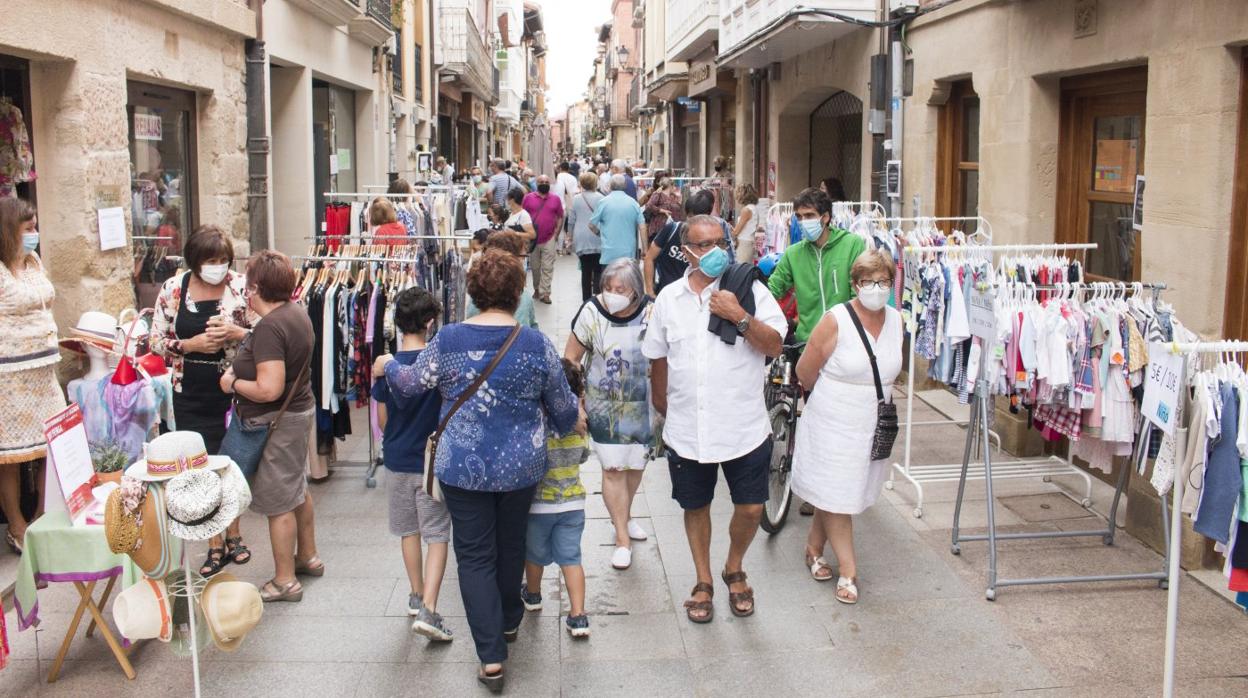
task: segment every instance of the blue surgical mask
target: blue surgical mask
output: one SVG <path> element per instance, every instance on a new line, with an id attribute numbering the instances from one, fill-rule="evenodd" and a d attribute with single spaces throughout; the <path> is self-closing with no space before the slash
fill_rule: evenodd
<path id="1" fill-rule="evenodd" d="M 30 232 L 22 234 L 23 247 L 28 252 L 34 252 L 39 245 L 39 241 L 40 237 L 38 232 Z"/>
<path id="2" fill-rule="evenodd" d="M 716 247 L 698 258 L 699 266 L 699 270 L 710 278 L 717 278 L 722 275 L 729 265 L 730 261 L 728 253 L 722 247 Z"/>
<path id="3" fill-rule="evenodd" d="M 817 241 L 824 231 L 824 227 L 821 219 L 806 219 L 799 221 L 800 229 L 805 240 L 812 242 Z"/>

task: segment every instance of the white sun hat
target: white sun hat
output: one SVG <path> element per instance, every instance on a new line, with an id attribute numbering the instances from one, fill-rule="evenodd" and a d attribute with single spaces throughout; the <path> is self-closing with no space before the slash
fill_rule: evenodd
<path id="1" fill-rule="evenodd" d="M 157 639 L 168 643 L 172 637 L 173 626 L 172 619 L 172 605 L 164 581 L 143 577 L 140 581 L 120 593 L 115 600 L 113 606 L 113 614 L 118 631 L 128 640 Z"/>
<path id="2" fill-rule="evenodd" d="M 206 470 L 189 470 L 174 477 L 164 486 L 167 499 L 168 529 L 171 535 L 184 540 L 202 541 L 222 533 L 240 513 L 241 493 L 236 479 L 230 478 L 228 482 L 217 472 Z"/>
<path id="3" fill-rule="evenodd" d="M 221 470 L 233 462 L 228 456 L 216 456 L 208 454 L 202 437 L 198 432 L 184 431 L 174 431 L 158 436 L 146 445 L 144 458 L 138 460 L 126 469 L 125 474 L 130 477 L 151 482 L 168 480 L 183 471 L 203 469 L 212 470 Z"/>

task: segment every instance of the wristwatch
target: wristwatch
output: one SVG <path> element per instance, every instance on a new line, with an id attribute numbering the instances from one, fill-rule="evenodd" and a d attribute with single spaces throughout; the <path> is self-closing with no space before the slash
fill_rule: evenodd
<path id="1" fill-rule="evenodd" d="M 741 335 L 745 335 L 749 328 L 752 317 L 748 314 L 735 324 L 736 329 Z"/>

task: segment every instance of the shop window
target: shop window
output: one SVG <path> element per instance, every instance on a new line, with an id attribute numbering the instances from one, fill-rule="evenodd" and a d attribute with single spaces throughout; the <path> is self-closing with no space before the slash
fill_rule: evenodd
<path id="1" fill-rule="evenodd" d="M 1141 241 L 1132 224 L 1136 175 L 1143 175 L 1147 69 L 1140 67 L 1062 80 L 1062 104 L 1055 222 L 1059 242 L 1094 242 L 1099 246 L 1087 253 L 1087 270 L 1091 278 L 1132 281 L 1140 278 Z"/>
<path id="2" fill-rule="evenodd" d="M 186 236 L 198 224 L 196 155 L 196 100 L 193 92 L 136 82 L 129 82 L 127 107 L 131 172 L 131 199 L 132 241 L 135 251 L 137 271 L 135 285 L 139 307 L 151 307 L 162 283 L 176 271 Z"/>
<path id="3" fill-rule="evenodd" d="M 937 193 L 936 214 L 943 217 L 975 217 L 979 215 L 979 144 L 980 102 L 970 80 L 955 82 L 951 87 L 948 102 L 940 108 L 938 122 Z M 974 221 L 958 227 L 969 234 L 978 228 Z"/>
<path id="4" fill-rule="evenodd" d="M 0 171 L 0 197 L 16 196 L 37 205 L 35 193 L 37 171 L 31 127 L 29 64 L 23 59 L 0 56 L 0 150 L 10 154 Z"/>
<path id="5" fill-rule="evenodd" d="M 1238 339 L 1248 337 L 1248 49 L 1245 49 L 1241 59 L 1241 81 L 1236 160 L 1231 223 L 1226 303 L 1225 307 L 1223 336 Z"/>

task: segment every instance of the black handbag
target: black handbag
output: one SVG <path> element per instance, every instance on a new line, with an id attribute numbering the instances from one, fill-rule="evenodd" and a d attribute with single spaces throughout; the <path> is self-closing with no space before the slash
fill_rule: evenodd
<path id="1" fill-rule="evenodd" d="M 877 396 L 877 421 L 873 437 L 870 460 L 875 461 L 889 458 L 899 431 L 899 426 L 896 405 L 885 400 L 876 358 L 865 330 L 851 303 L 847 301 L 846 308 L 865 348 L 870 360 Z"/>
<path id="2" fill-rule="evenodd" d="M 235 396 L 233 403 L 233 415 L 220 447 L 220 454 L 230 457 L 238 466 L 248 481 L 253 479 L 263 455 L 272 431 L 287 410 L 294 395 L 299 389 L 310 368 L 310 363 L 301 372 L 286 397 L 276 418 L 270 424 L 255 426 L 247 426 L 241 413 Z"/>

